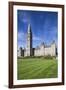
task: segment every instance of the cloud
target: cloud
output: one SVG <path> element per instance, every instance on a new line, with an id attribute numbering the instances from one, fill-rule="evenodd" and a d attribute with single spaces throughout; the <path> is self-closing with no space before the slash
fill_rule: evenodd
<path id="1" fill-rule="evenodd" d="M 24 18 L 21 20 L 25 23 L 29 22 L 28 21 L 28 19 Z"/>
<path id="2" fill-rule="evenodd" d="M 19 12 L 19 17 L 21 21 L 21 22 L 26 23 L 29 21 L 28 14 L 26 12 L 22 11 Z"/>
<path id="3" fill-rule="evenodd" d="M 25 38 L 26 40 L 26 36 L 25 32 L 23 32 L 22 28 L 20 31 L 19 29 L 18 35 L 18 39 L 24 40 Z"/>
<path id="4" fill-rule="evenodd" d="M 24 32 L 20 31 L 19 33 L 18 31 L 18 39 L 20 39 L 24 38 Z"/>
<path id="5" fill-rule="evenodd" d="M 23 31 L 22 33 L 22 29 L 19 33 L 18 31 L 18 38 L 17 39 L 18 43 L 18 47 L 25 47 L 26 39 L 26 35 Z"/>
<path id="6" fill-rule="evenodd" d="M 41 41 L 41 37 L 39 37 L 34 35 L 33 38 L 34 41 Z"/>
<path id="7" fill-rule="evenodd" d="M 33 47 L 35 48 L 41 44 L 42 40 L 42 38 L 38 36 L 36 36 L 34 34 L 33 39 Z"/>

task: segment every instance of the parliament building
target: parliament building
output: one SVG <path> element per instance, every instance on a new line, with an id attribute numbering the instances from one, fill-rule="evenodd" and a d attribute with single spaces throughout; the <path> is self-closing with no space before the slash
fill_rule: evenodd
<path id="1" fill-rule="evenodd" d="M 56 56 L 57 54 L 57 50 L 56 45 L 54 41 L 52 41 L 51 45 L 45 45 L 43 41 L 39 46 L 38 46 L 35 48 L 32 47 L 32 37 L 33 39 L 32 35 L 31 26 L 29 23 L 28 27 L 27 34 L 26 42 L 27 40 L 27 47 L 25 48 L 20 47 L 17 51 L 18 58 L 19 57 L 23 56 L 21 57 L 31 56 L 48 56 L 48 55 L 52 56 Z"/>

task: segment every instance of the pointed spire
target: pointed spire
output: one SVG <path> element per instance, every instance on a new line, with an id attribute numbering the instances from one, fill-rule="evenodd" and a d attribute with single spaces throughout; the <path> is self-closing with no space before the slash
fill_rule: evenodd
<path id="1" fill-rule="evenodd" d="M 28 33 L 32 32 L 31 31 L 31 27 L 29 22 L 28 27 Z"/>

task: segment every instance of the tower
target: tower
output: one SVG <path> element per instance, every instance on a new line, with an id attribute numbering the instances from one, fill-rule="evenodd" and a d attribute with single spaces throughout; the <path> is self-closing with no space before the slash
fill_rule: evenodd
<path id="1" fill-rule="evenodd" d="M 51 45 L 51 56 L 56 56 L 57 54 L 57 48 L 54 40 Z"/>
<path id="2" fill-rule="evenodd" d="M 32 56 L 32 33 L 30 24 L 28 24 L 28 28 L 27 37 L 27 56 Z"/>

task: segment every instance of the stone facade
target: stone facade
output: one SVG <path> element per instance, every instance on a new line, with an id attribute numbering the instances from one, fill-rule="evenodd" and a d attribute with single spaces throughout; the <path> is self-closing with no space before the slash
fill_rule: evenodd
<path id="1" fill-rule="evenodd" d="M 17 53 L 19 57 L 21 56 L 25 57 L 26 56 L 48 56 L 48 55 L 52 56 L 56 56 L 57 52 L 57 50 L 55 42 L 54 43 L 54 40 L 50 46 L 43 44 L 45 43 L 41 43 L 41 45 L 40 45 L 35 48 L 32 47 L 32 33 L 30 23 L 28 26 L 27 39 L 27 47 L 23 49 L 24 48 L 20 47 Z"/>

